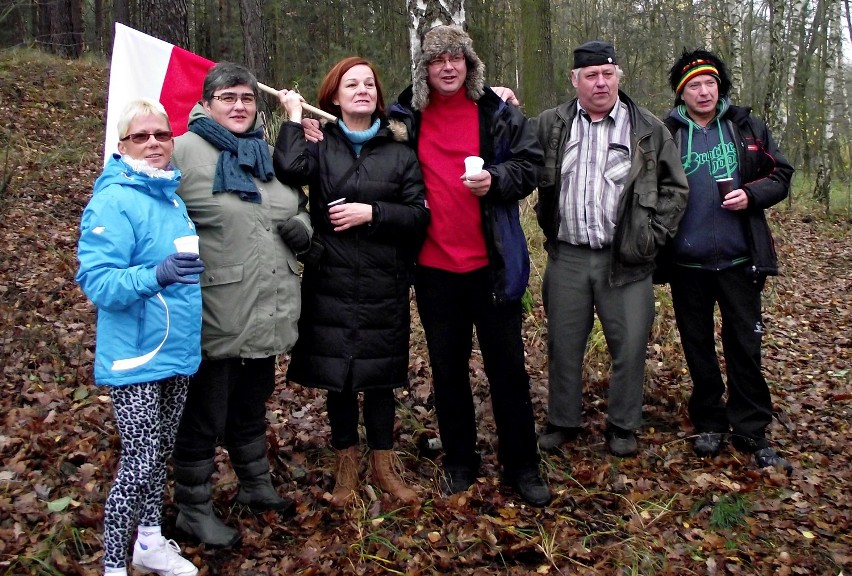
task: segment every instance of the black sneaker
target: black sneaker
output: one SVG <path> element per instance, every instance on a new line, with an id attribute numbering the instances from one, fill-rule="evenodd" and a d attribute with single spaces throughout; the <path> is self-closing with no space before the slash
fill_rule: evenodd
<path id="1" fill-rule="evenodd" d="M 695 454 L 702 457 L 710 457 L 715 456 L 720 452 L 724 437 L 721 432 L 700 432 L 694 441 L 693 448 Z"/>
<path id="2" fill-rule="evenodd" d="M 539 448 L 544 451 L 551 451 L 559 448 L 564 444 L 572 441 L 576 439 L 582 429 L 578 427 L 565 427 L 553 425 L 548 423 L 547 428 L 545 433 L 539 436 L 538 441 Z"/>
<path id="3" fill-rule="evenodd" d="M 472 486 L 476 479 L 476 472 L 470 468 L 458 466 L 445 467 L 440 479 L 441 491 L 447 496 L 465 491 Z"/>
<path id="4" fill-rule="evenodd" d="M 638 443 L 635 434 L 630 430 L 626 430 L 611 424 L 607 428 L 606 434 L 608 447 L 611 454 L 620 457 L 626 457 L 635 455 L 638 451 Z"/>
<path id="5" fill-rule="evenodd" d="M 504 480 L 509 485 L 520 495 L 523 500 L 532 506 L 537 507 L 543 507 L 550 503 L 552 496 L 549 488 L 542 478 L 537 467 L 531 467 L 522 469 L 516 472 L 506 474 Z"/>
<path id="6" fill-rule="evenodd" d="M 789 476 L 792 474 L 793 468 L 792 464 L 787 460 L 776 453 L 772 447 L 766 447 L 754 452 L 755 462 L 759 468 L 773 467 L 780 471 L 784 471 Z"/>

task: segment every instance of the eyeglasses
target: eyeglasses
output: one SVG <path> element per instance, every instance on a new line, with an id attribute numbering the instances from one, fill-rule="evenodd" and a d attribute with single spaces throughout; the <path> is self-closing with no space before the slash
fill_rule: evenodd
<path id="1" fill-rule="evenodd" d="M 143 144 L 148 142 L 152 135 L 158 142 L 166 142 L 172 139 L 173 135 L 172 131 L 156 131 L 158 132 L 150 133 L 142 132 L 129 134 L 123 138 L 120 138 L 120 141 L 125 141 L 130 140 L 136 144 Z"/>
<path id="2" fill-rule="evenodd" d="M 233 93 L 225 93 L 218 95 L 214 95 L 211 97 L 227 105 L 234 105 L 238 100 L 247 105 L 251 105 L 255 103 L 257 97 L 253 94 L 244 94 L 240 95 Z"/>
<path id="3" fill-rule="evenodd" d="M 442 68 L 448 63 L 455 67 L 460 65 L 461 63 L 465 61 L 465 56 L 462 54 L 456 54 L 451 56 L 443 58 L 439 57 L 433 59 L 428 62 L 429 66 Z"/>

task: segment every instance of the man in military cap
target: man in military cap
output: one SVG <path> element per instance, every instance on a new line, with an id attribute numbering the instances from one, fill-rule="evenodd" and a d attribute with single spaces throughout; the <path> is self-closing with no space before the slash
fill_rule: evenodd
<path id="1" fill-rule="evenodd" d="M 687 201 L 687 183 L 678 152 L 667 129 L 658 119 L 618 89 L 622 74 L 612 43 L 591 40 L 575 49 L 571 80 L 578 97 L 541 113 L 533 122 L 545 153 L 545 166 L 539 186 L 537 219 L 545 234 L 548 259 L 543 285 L 543 298 L 548 321 L 549 377 L 548 425 L 538 444 L 544 450 L 557 448 L 577 435 L 582 425 L 583 358 L 596 311 L 613 360 L 609 391 L 606 438 L 609 451 L 616 456 L 632 456 L 639 450 L 635 432 L 641 425 L 646 348 L 654 314 L 652 274 L 658 249 L 675 234 Z"/>

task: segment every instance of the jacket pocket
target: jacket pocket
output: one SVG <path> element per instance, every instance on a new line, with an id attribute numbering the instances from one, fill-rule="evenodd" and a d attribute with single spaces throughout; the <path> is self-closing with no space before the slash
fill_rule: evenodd
<path id="1" fill-rule="evenodd" d="M 621 263 L 628 265 L 641 265 L 653 262 L 657 253 L 657 244 L 653 227 L 652 215 L 653 213 L 651 209 L 643 205 L 643 196 L 634 193 L 633 204 L 630 208 L 628 216 L 625 220 L 625 227 L 622 231 L 622 235 L 619 245 L 619 252 Z"/>
<path id="2" fill-rule="evenodd" d="M 206 270 L 201 277 L 203 315 L 206 328 L 213 334 L 232 334 L 238 331 L 238 327 L 241 310 L 245 303 L 246 294 L 241 294 L 245 288 L 242 284 L 244 273 L 244 264 L 235 264 Z"/>

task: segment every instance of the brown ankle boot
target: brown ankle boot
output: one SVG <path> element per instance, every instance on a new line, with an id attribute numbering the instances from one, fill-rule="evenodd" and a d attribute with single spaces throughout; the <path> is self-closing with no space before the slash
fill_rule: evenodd
<path id="1" fill-rule="evenodd" d="M 360 455 L 358 446 L 353 446 L 345 449 L 336 451 L 337 456 L 335 486 L 332 493 L 331 504 L 337 507 L 344 507 L 348 502 L 354 498 L 359 482 L 359 461 Z"/>
<path id="2" fill-rule="evenodd" d="M 384 491 L 389 493 L 396 498 L 407 504 L 415 503 L 418 499 L 418 496 L 416 492 L 406 485 L 398 472 L 398 468 L 402 468 L 402 465 L 395 453 L 391 450 L 372 450 L 370 460 L 373 481 Z"/>

